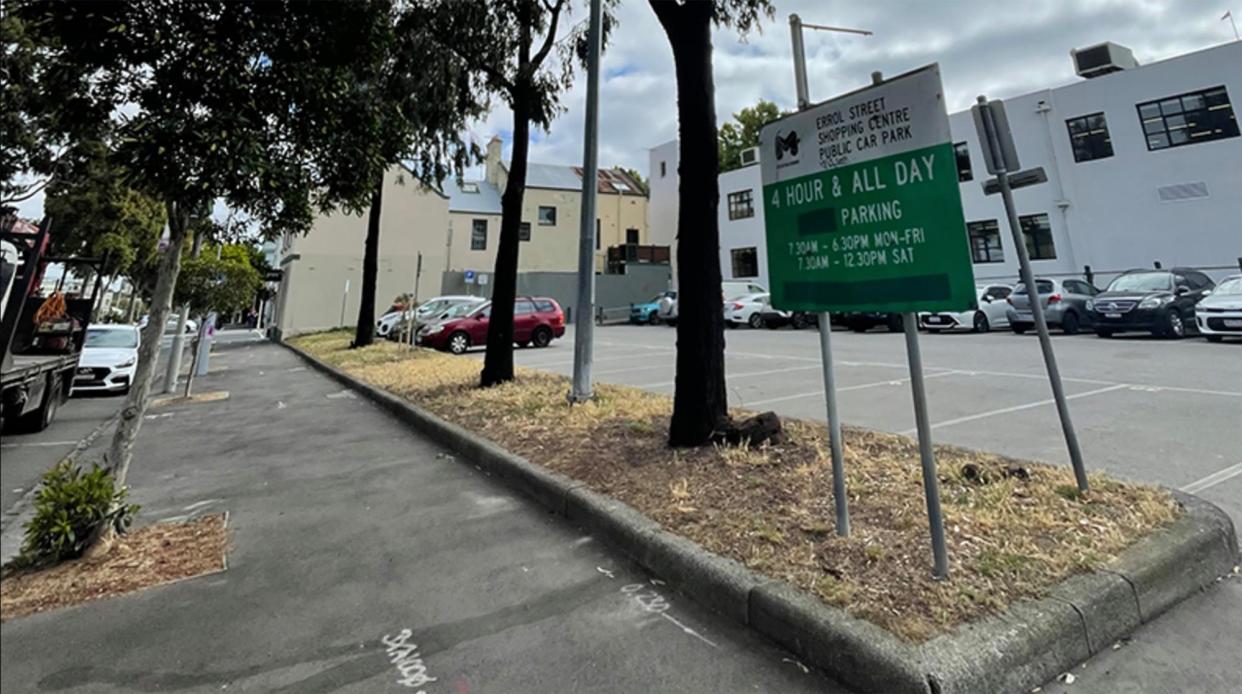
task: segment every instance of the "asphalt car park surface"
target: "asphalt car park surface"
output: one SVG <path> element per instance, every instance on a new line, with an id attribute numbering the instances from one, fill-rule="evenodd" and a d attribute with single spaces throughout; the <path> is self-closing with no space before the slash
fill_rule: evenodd
<path id="1" fill-rule="evenodd" d="M 1175 341 L 1140 335 L 1102 339 L 1090 334 L 1054 335 L 1053 342 L 1087 469 L 1193 492 L 1222 507 L 1242 528 L 1242 345 L 1236 341 L 1215 344 L 1196 337 Z M 1063 465 L 1069 462 L 1035 334 L 919 334 L 934 440 Z M 1044 692 L 1242 692 L 1242 670 L 1236 666 L 1236 648 L 1242 633 L 1242 583 L 1235 576 L 1216 590 L 1196 596 L 1075 671 L 1077 685 L 1048 684 Z M 726 365 L 730 405 L 819 421 L 826 419 L 816 330 L 726 330 Z M 839 405 L 843 423 L 913 435 L 914 422 L 904 335 L 877 331 L 858 334 L 836 329 L 833 334 Z M 597 327 L 593 377 L 598 381 L 626 384 L 665 393 L 673 393 L 675 330 L 662 326 L 621 326 Z M 516 364 L 564 374 L 572 374 L 573 329 L 549 348 L 517 350 Z"/>

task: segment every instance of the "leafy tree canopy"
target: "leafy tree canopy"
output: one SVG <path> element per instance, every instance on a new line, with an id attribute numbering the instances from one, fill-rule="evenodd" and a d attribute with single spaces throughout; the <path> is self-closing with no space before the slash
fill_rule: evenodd
<path id="1" fill-rule="evenodd" d="M 744 150 L 758 146 L 760 130 L 765 124 L 786 114 L 781 112 L 775 103 L 761 99 L 753 106 L 746 107 L 733 115 L 733 120 L 722 125 L 718 135 L 720 168 L 722 172 L 742 167 L 740 156 Z"/>
<path id="2" fill-rule="evenodd" d="M 251 261 L 250 250 L 246 245 L 230 244 L 220 246 L 209 244 L 202 247 L 199 257 L 184 257 L 174 300 L 176 305 L 189 304 L 193 313 L 213 311 L 225 314 L 244 309 L 252 304 L 262 284 L 262 279 Z"/>

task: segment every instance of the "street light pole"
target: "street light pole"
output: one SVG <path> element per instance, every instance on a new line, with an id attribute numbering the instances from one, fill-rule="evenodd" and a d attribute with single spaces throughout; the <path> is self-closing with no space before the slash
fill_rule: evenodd
<path id="1" fill-rule="evenodd" d="M 595 277 L 596 204 L 597 200 L 597 154 L 599 70 L 602 31 L 601 0 L 591 0 L 588 36 L 587 84 L 580 225 L 577 304 L 575 311 L 574 359 L 572 389 L 569 395 L 570 403 L 579 403 L 592 399 L 591 369 L 593 357 L 593 345 Z"/>

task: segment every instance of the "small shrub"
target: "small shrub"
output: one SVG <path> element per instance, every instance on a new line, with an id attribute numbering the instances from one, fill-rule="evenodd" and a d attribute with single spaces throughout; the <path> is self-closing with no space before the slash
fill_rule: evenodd
<path id="1" fill-rule="evenodd" d="M 22 550 L 17 562 L 20 566 L 35 566 L 79 557 L 98 534 L 109 526 L 119 533 L 128 529 L 139 506 L 123 503 L 128 493 L 126 488 L 117 489 L 111 470 L 94 463 L 88 472 L 70 461 L 63 461 L 44 474 L 41 486 L 35 497 L 35 516 L 26 524 Z"/>

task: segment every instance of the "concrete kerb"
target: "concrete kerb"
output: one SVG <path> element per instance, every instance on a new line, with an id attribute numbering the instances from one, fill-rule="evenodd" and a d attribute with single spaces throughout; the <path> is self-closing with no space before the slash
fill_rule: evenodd
<path id="1" fill-rule="evenodd" d="M 922 644 L 912 644 L 784 582 L 772 580 L 671 533 L 624 503 L 591 491 L 581 483 L 539 467 L 396 396 L 362 382 L 284 342 L 313 367 L 363 395 L 459 455 L 600 538 L 695 601 L 748 626 L 848 685 L 867 691 L 927 694 L 950 694 L 970 692 L 1026 692 L 1082 662 L 1183 599 L 1218 582 L 1238 561 L 1237 538 L 1232 522 L 1218 507 L 1191 495 L 1173 492 L 1186 513 L 1178 521 L 1135 544 L 1103 570 L 1075 576 L 1054 587 L 1048 597 L 1014 604 L 1003 614 L 967 625 Z"/>

